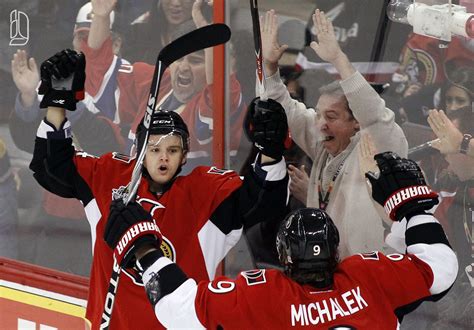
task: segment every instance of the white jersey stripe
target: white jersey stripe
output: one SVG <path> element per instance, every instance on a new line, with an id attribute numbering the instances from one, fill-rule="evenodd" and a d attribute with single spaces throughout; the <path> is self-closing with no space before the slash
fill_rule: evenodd
<path id="1" fill-rule="evenodd" d="M 171 294 L 169 294 L 160 299 L 155 306 L 155 314 L 162 324 L 168 329 L 206 329 L 200 322 L 197 316 L 195 308 L 195 300 L 197 292 L 197 284 L 193 279 L 189 279 L 181 285 Z"/>
<path id="2" fill-rule="evenodd" d="M 94 253 L 94 249 L 96 237 L 96 227 L 98 223 L 102 216 L 102 215 L 95 199 L 92 199 L 84 208 L 86 215 L 88 221 L 90 226 L 91 232 L 92 253 Z"/>
<path id="3" fill-rule="evenodd" d="M 419 243 L 407 246 L 407 252 L 416 255 L 421 260 L 429 265 L 433 273 L 434 278 L 430 290 L 431 294 L 438 294 L 448 289 L 454 282 L 457 276 L 458 268 L 458 263 L 457 258 L 453 250 L 448 246 L 442 243 L 430 244 Z M 430 223 L 439 223 L 432 215 L 419 215 L 411 218 L 406 229 L 415 227 L 419 225 Z"/>
<path id="4" fill-rule="evenodd" d="M 242 233 L 242 229 L 232 230 L 229 234 L 225 235 L 217 226 L 210 221 L 207 222 L 198 233 L 198 237 L 205 263 L 210 280 L 214 279 L 217 266 L 223 259 L 229 250 L 237 243 L 240 238 Z"/>

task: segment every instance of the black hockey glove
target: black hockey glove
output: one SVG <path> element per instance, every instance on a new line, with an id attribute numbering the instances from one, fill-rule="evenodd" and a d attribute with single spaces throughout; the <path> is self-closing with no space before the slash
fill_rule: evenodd
<path id="1" fill-rule="evenodd" d="M 280 161 L 284 151 L 291 141 L 289 137 L 287 117 L 281 104 L 274 100 L 270 99 L 263 101 L 256 97 L 249 105 L 244 124 L 244 129 L 249 140 L 265 155 Z"/>
<path id="2" fill-rule="evenodd" d="M 145 244 L 155 245 L 159 249 L 161 242 L 161 234 L 157 226 L 154 222 L 150 214 L 143 209 L 141 205 L 136 202 L 131 202 L 127 205 L 123 204 L 122 198 L 111 202 L 109 217 L 104 232 L 104 239 L 111 248 L 114 249 L 114 254 L 119 265 L 124 268 L 132 267 L 134 264 L 134 254 L 136 250 Z"/>
<path id="3" fill-rule="evenodd" d="M 426 183 L 425 179 L 421 170 L 417 163 L 412 160 L 401 158 L 396 153 L 390 152 L 384 152 L 374 156 L 380 172 L 377 176 L 371 172 L 366 173 L 366 176 L 369 180 L 372 186 L 372 195 L 373 199 L 383 206 L 386 212 L 393 221 L 400 221 L 406 216 L 408 221 L 410 217 L 417 214 L 422 214 L 427 210 L 431 209 L 434 205 L 438 204 L 438 194 L 432 190 Z"/>
<path id="4" fill-rule="evenodd" d="M 44 96 L 40 104 L 41 109 L 50 106 L 58 107 L 70 110 L 76 110 L 76 103 L 84 98 L 85 68 L 85 59 L 84 54 L 67 49 L 57 53 L 42 63 L 40 71 L 41 77 L 41 84 L 39 88 L 39 94 Z"/>

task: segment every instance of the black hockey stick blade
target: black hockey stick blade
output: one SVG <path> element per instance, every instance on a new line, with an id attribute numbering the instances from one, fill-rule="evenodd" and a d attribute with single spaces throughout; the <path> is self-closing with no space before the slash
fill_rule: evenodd
<path id="1" fill-rule="evenodd" d="M 160 61 L 167 67 L 176 60 L 194 52 L 207 48 L 223 44 L 230 40 L 231 34 L 230 28 L 225 24 L 221 23 L 217 23 L 202 27 L 180 37 L 163 48 L 158 57 L 158 61 Z"/>

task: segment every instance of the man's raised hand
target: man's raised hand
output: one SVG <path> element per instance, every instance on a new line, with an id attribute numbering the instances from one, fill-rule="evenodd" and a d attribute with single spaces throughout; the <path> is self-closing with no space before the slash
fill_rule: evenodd
<path id="1" fill-rule="evenodd" d="M 288 45 L 280 45 L 278 41 L 278 28 L 277 17 L 273 9 L 266 12 L 265 16 L 260 16 L 260 25 L 262 44 L 262 55 L 266 70 L 267 76 L 271 76 L 277 71 L 278 67 L 278 62 L 288 47 Z"/>
<path id="2" fill-rule="evenodd" d="M 318 9 L 317 8 L 315 12 L 312 16 L 314 26 L 316 30 L 316 34 L 318 41 L 312 41 L 310 45 L 311 47 L 321 59 L 330 63 L 334 64 L 341 56 L 345 56 L 340 47 L 337 40 L 335 35 L 333 26 L 330 20 L 326 18 L 325 14 Z"/>
<path id="3" fill-rule="evenodd" d="M 27 107 L 31 106 L 36 96 L 36 88 L 38 87 L 39 79 L 39 75 L 37 66 L 34 58 L 27 59 L 27 53 L 23 50 L 17 50 L 17 52 L 15 53 L 11 62 L 12 76 L 14 82 L 16 86 L 20 92 L 23 105 Z"/>

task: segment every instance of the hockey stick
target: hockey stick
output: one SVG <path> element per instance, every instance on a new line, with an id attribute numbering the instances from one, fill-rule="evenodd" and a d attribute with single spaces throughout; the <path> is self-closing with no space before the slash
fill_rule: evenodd
<path id="1" fill-rule="evenodd" d="M 158 55 L 148 100 L 143 122 L 146 132 L 143 146 L 139 152 L 132 174 L 131 180 L 128 186 L 128 194 L 125 200 L 126 205 L 135 198 L 142 175 L 143 162 L 146 152 L 146 147 L 149 136 L 149 129 L 152 115 L 156 111 L 155 106 L 158 96 L 162 76 L 167 67 L 175 61 L 185 56 L 194 52 L 225 43 L 230 39 L 231 32 L 228 26 L 224 24 L 211 24 L 193 31 L 175 40 L 163 48 Z M 121 269 L 114 254 L 114 262 L 111 276 L 102 314 L 100 329 L 108 329 L 109 327 L 119 281 Z"/>
<path id="2" fill-rule="evenodd" d="M 260 106 L 261 110 L 267 107 L 266 102 L 268 99 L 265 87 L 265 74 L 263 64 L 262 44 L 262 40 L 260 26 L 260 17 L 258 8 L 258 4 L 257 0 L 250 0 L 250 8 L 252 20 L 253 31 L 255 52 L 256 58 L 256 62 L 258 82 L 258 89 L 260 97 L 257 102 Z M 286 148 L 290 148 L 292 142 L 291 137 L 289 129 L 284 143 Z"/>
<path id="3" fill-rule="evenodd" d="M 227 42 L 230 38 L 231 33 L 229 28 L 224 24 L 212 24 L 193 31 L 177 39 L 162 49 L 157 59 L 146 111 L 143 122 L 146 132 L 144 143 L 136 162 L 128 188 L 129 190 L 125 205 L 128 204 L 131 200 L 135 198 L 136 193 L 141 178 L 143 162 L 146 151 L 145 147 L 148 141 L 149 133 L 149 127 L 152 115 L 155 111 L 155 104 L 157 100 L 162 75 L 168 66 L 176 60 L 196 51 L 215 46 Z"/>
<path id="4" fill-rule="evenodd" d="M 265 101 L 267 98 L 265 94 L 265 87 L 264 83 L 265 77 L 263 66 L 262 46 L 260 26 L 260 20 L 257 0 L 250 0 L 250 8 L 252 20 L 253 29 L 254 43 L 256 59 L 257 73 L 258 81 L 258 85 L 260 97 L 261 100 Z"/>

